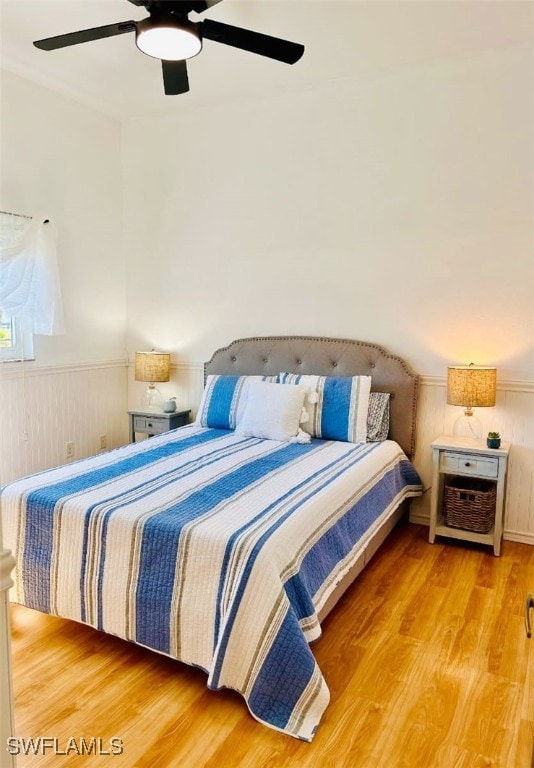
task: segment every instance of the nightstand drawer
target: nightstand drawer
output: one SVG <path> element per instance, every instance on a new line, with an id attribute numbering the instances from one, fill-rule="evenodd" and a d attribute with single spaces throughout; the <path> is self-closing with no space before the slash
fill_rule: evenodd
<path id="1" fill-rule="evenodd" d="M 466 475 L 472 475 L 495 478 L 498 476 L 498 467 L 499 463 L 498 458 L 471 456 L 467 454 L 445 452 L 441 454 L 440 471 L 444 472 L 459 473 Z"/>
<path id="2" fill-rule="evenodd" d="M 157 433 L 164 433 L 168 428 L 168 421 L 165 419 L 160 419 L 156 417 L 135 416 L 133 425 L 134 431 Z"/>
<path id="3" fill-rule="evenodd" d="M 155 413 L 139 411 L 128 411 L 129 421 L 130 426 L 129 433 L 130 442 L 134 443 L 136 440 L 136 432 L 143 433 L 149 437 L 162 434 L 168 431 L 187 425 L 189 422 L 190 410 L 183 410 L 170 413 L 160 412 Z"/>

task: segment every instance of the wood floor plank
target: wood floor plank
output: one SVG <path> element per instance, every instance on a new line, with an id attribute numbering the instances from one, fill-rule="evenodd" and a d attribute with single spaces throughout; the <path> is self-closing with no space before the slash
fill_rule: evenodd
<path id="1" fill-rule="evenodd" d="M 114 737 L 122 738 L 125 753 L 112 757 L 93 755 L 34 755 L 18 757 L 18 766 L 36 768 L 98 768 L 107 764 L 122 768 L 480 768 L 531 768 L 534 727 L 534 640 L 527 640 L 523 625 L 524 592 L 534 590 L 534 547 L 504 541 L 502 556 L 495 559 L 490 548 L 456 542 L 428 544 L 426 528 L 404 523 L 391 536 L 323 624 L 323 635 L 312 648 L 329 686 L 332 698 L 314 741 L 309 745 L 265 727 L 253 719 L 241 698 L 232 691 L 208 691 L 204 672 L 84 626 L 12 605 L 16 736 L 23 737 L 55 736 L 61 746 L 70 737 L 100 737 L 105 745 Z"/>
<path id="2" fill-rule="evenodd" d="M 517 727 L 520 720 L 520 688 L 518 684 L 490 674 L 479 673 L 468 704 L 464 711 L 464 726 L 460 741 L 463 747 L 477 753 L 484 754 L 489 760 L 502 761 L 502 765 L 513 765 L 514 741 L 517 737 Z"/>
<path id="3" fill-rule="evenodd" d="M 512 764 L 517 768 L 534 768 L 534 722 L 530 721 L 521 720 L 519 724 L 517 744 L 516 745 L 516 753 Z"/>

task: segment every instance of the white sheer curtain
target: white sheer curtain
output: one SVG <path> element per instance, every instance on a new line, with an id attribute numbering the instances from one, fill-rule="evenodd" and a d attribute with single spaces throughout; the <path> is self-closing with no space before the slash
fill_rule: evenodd
<path id="1" fill-rule="evenodd" d="M 56 249 L 57 233 L 51 220 L 44 224 L 45 217 L 38 216 L 31 219 L 28 225 L 16 240 L 8 245 L 0 245 L 0 307 L 3 317 L 25 319 L 32 323 L 33 332 L 37 334 L 52 335 L 65 333 Z"/>

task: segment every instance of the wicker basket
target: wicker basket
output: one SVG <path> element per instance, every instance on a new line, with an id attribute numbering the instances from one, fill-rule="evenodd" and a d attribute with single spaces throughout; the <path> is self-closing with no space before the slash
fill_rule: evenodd
<path id="1" fill-rule="evenodd" d="M 456 527 L 475 532 L 485 533 L 489 532 L 494 523 L 496 503 L 496 483 L 478 479 L 463 477 L 450 477 L 447 482 L 444 489 L 443 516 L 445 524 L 452 527 Z"/>

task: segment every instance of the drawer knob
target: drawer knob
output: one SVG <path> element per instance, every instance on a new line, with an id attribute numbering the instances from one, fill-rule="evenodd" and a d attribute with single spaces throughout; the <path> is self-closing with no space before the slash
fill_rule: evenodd
<path id="1" fill-rule="evenodd" d="M 465 465 L 467 467 L 471 466 L 471 464 L 468 460 L 467 462 L 466 460 Z"/>

